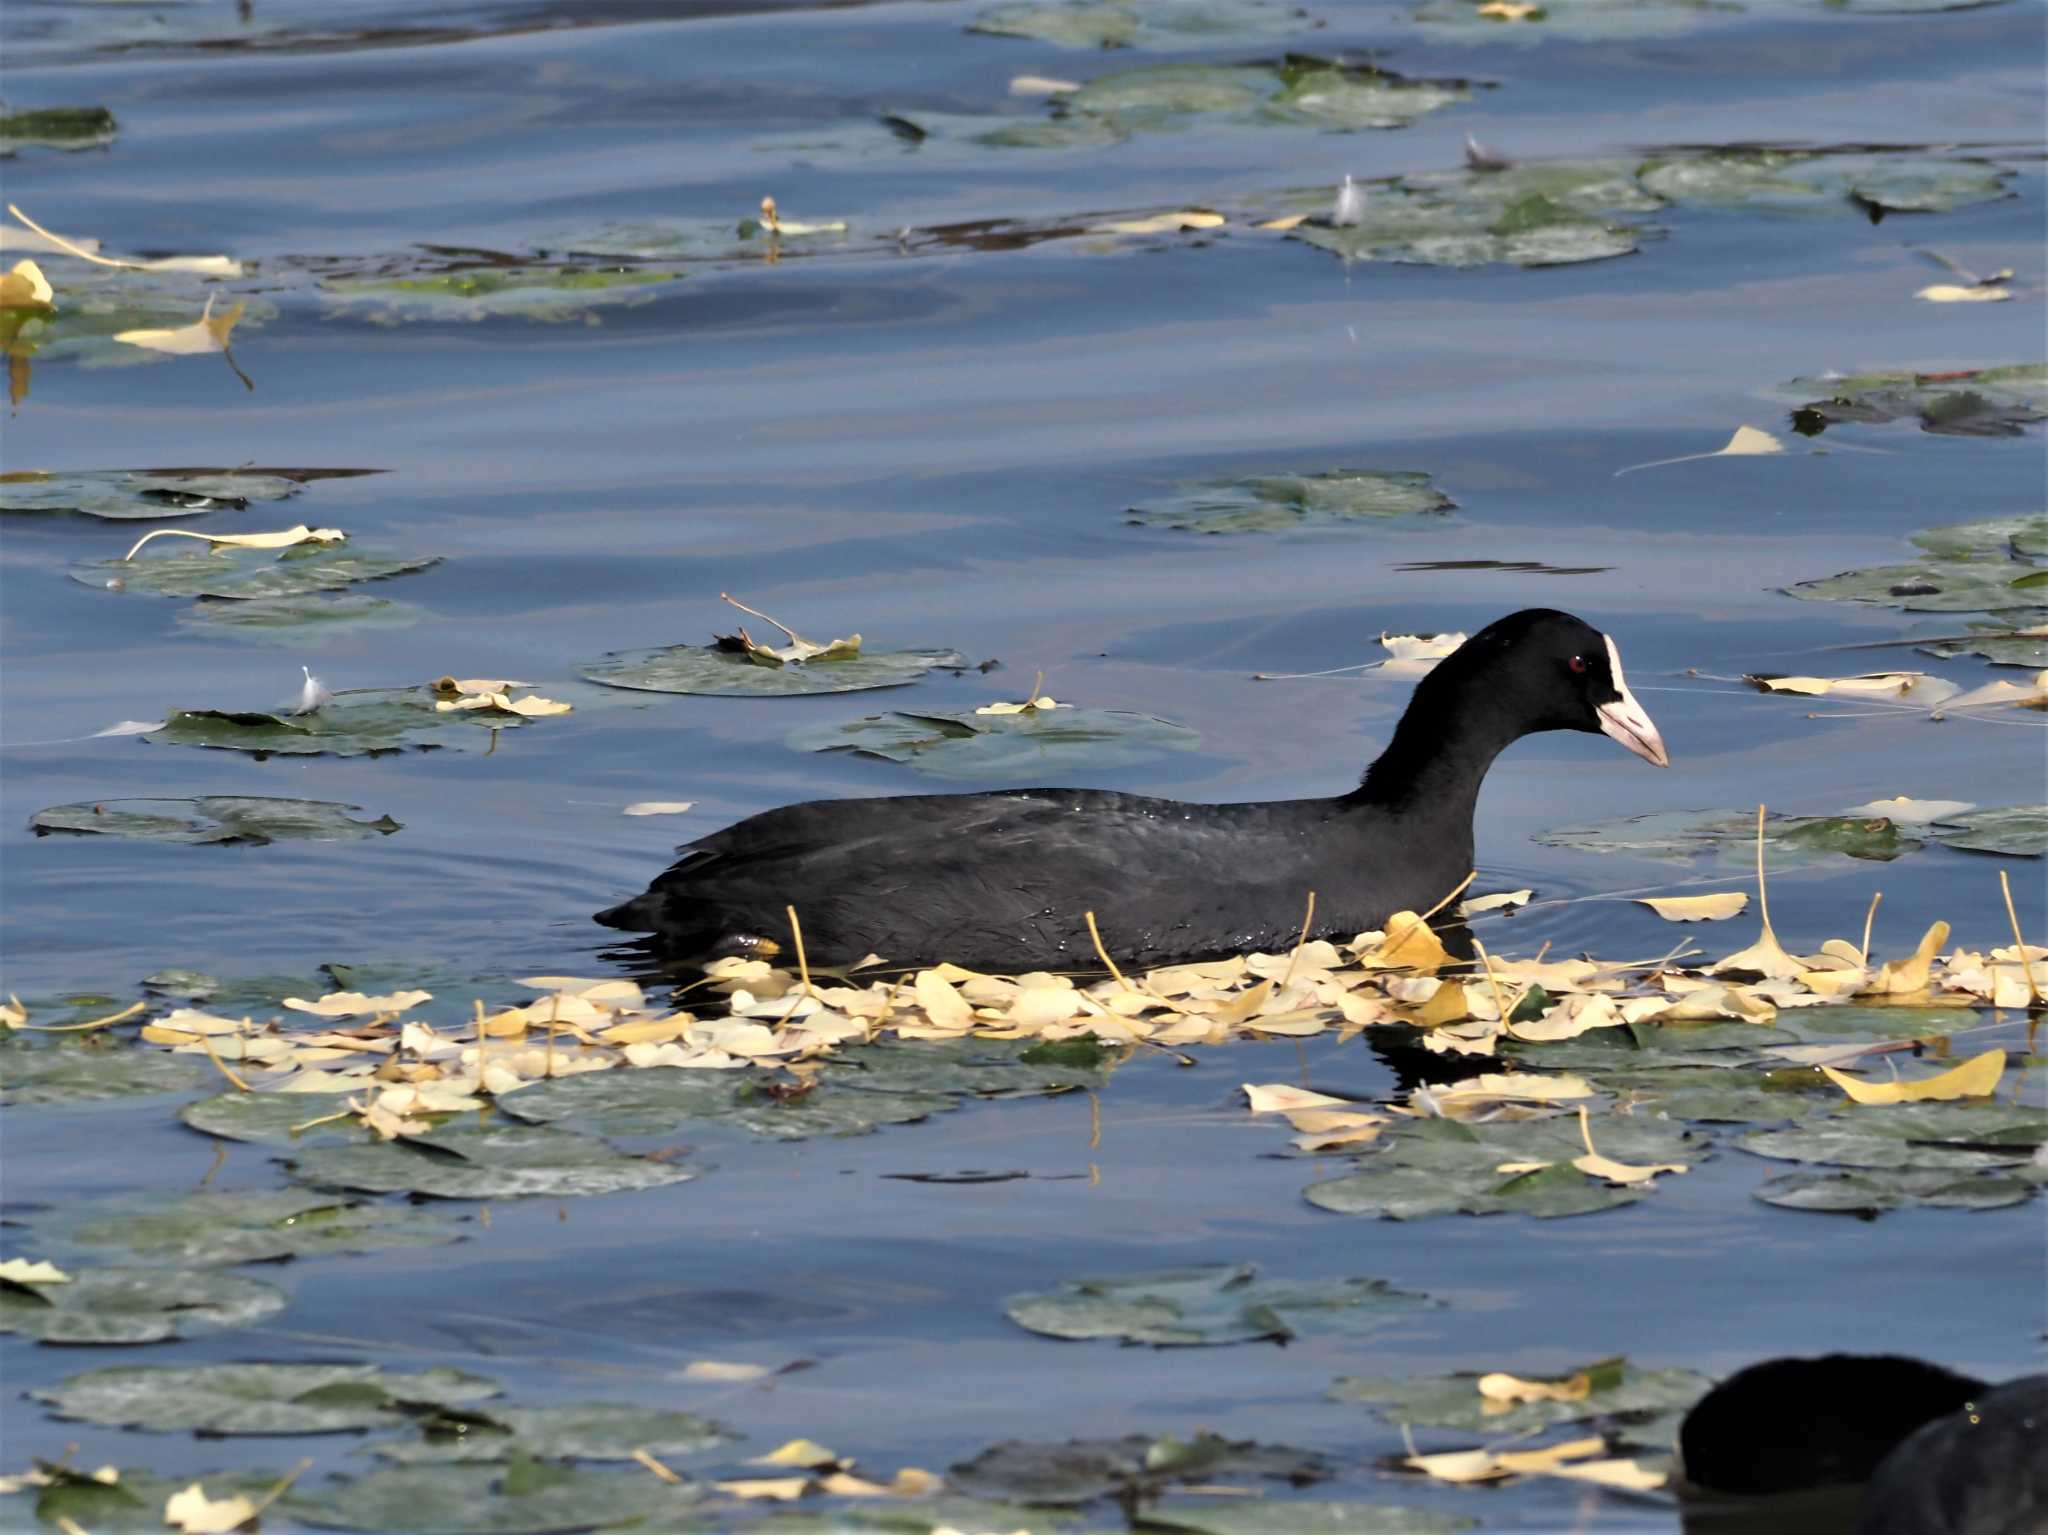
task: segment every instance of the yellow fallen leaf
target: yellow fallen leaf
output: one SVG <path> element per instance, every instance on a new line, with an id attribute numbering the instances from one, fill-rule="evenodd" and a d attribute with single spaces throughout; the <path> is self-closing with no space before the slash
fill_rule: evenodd
<path id="1" fill-rule="evenodd" d="M 850 1497 L 886 1497 L 892 1495 L 892 1490 L 888 1487 L 845 1472 L 832 1472 L 821 1477 L 818 1484 L 820 1490 L 831 1495 Z"/>
<path id="2" fill-rule="evenodd" d="M 1529 1451 L 1493 1451 L 1483 1449 L 1409 1456 L 1402 1463 L 1437 1480 L 1458 1483 L 1494 1480 L 1517 1474 L 1546 1472 L 1563 1463 L 1598 1455 L 1605 1449 L 1604 1439 L 1594 1436 Z"/>
<path id="3" fill-rule="evenodd" d="M 1479 1393 L 1489 1404 L 1499 1404 L 1498 1411 L 1520 1403 L 1545 1401 L 1568 1402 L 1584 1400 L 1591 1394 L 1591 1378 L 1582 1370 L 1563 1381 L 1540 1381 L 1523 1379 L 1504 1372 L 1493 1372 L 1481 1376 L 1475 1384 Z"/>
<path id="4" fill-rule="evenodd" d="M 352 1097 L 344 1101 L 344 1107 L 355 1114 L 362 1125 L 372 1131 L 384 1142 L 424 1134 L 432 1128 L 432 1121 L 407 1119 L 384 1106 L 381 1101 L 374 1100 L 364 1101 Z"/>
<path id="5" fill-rule="evenodd" d="M 1748 679 L 1773 692 L 1786 692 L 1809 696 L 1844 694 L 1864 696 L 1902 695 L 1927 679 L 1927 673 L 1895 671 L 1842 677 L 1792 676 L 1753 676 Z"/>
<path id="6" fill-rule="evenodd" d="M 1767 1025 L 1775 1020 L 1778 1011 L 1770 1003 L 1734 985 L 1709 985 L 1689 990 L 1672 1002 L 1649 1012 L 1641 1021 L 1664 1023 L 1679 1022 L 1703 1022 L 1721 1018 L 1729 1018 Z M 1721 963 L 1727 964 L 1754 954 L 1754 948 Z M 1733 967 L 1739 969 L 1751 968 L 1745 964 Z"/>
<path id="7" fill-rule="evenodd" d="M 1020 702 L 1006 702 L 1002 701 L 979 707 L 974 711 L 977 715 L 990 716 L 1008 716 L 1075 707 L 1070 704 L 1063 704 L 1048 696 L 1035 695 L 1030 699 Z"/>
<path id="8" fill-rule="evenodd" d="M 1888 799 L 1876 800 L 1842 811 L 1844 816 L 1888 819 L 1899 825 L 1917 825 L 1946 819 L 1975 808 L 1974 802 L 1921 799 L 1901 795 Z"/>
<path id="9" fill-rule="evenodd" d="M 1289 231 L 1297 228 L 1314 215 L 1305 212 L 1276 218 L 1256 224 L 1255 229 L 1269 231 Z"/>
<path id="10" fill-rule="evenodd" d="M 1597 1028 L 1617 1027 L 1628 1021 L 1619 1005 L 1606 993 L 1587 993 L 1567 996 L 1560 1005 L 1549 1010 L 1542 1017 L 1509 1024 L 1507 1031 L 1513 1037 L 1534 1042 L 1549 1042 L 1573 1038 Z"/>
<path id="11" fill-rule="evenodd" d="M 546 717 L 570 712 L 573 706 L 536 695 L 512 701 L 505 692 L 485 692 L 451 699 L 436 700 L 435 708 L 438 712 L 485 709 L 526 717 Z"/>
<path id="12" fill-rule="evenodd" d="M 744 1463 L 754 1465 L 792 1466 L 808 1469 L 839 1463 L 839 1455 L 817 1443 L 806 1438 L 797 1438 L 786 1442 L 768 1454 L 750 1459 Z"/>
<path id="13" fill-rule="evenodd" d="M 861 636 L 856 634 L 821 644 L 808 640 L 783 624 L 721 592 L 721 600 L 775 627 L 785 635 L 789 643 L 781 647 L 764 645 L 754 640 L 743 627 L 735 636 L 718 636 L 720 647 L 740 650 L 755 663 L 779 667 L 786 664 L 799 664 L 816 659 L 844 659 L 859 655 Z M 764 207 L 771 211 L 770 223 L 773 228 L 772 199 L 764 199 Z M 785 224 L 784 232 L 804 232 Z"/>
<path id="14" fill-rule="evenodd" d="M 1627 467 L 1615 472 L 1615 477 L 1645 469 L 1726 456 L 1765 456 L 1781 454 L 1786 451 L 1783 443 L 1768 432 L 1746 425 L 1738 427 L 1724 447 L 1713 452 L 1692 454 Z"/>
<path id="15" fill-rule="evenodd" d="M 1639 903 L 1649 906 L 1659 917 L 1667 921 L 1684 922 L 1722 920 L 1736 915 L 1746 909 L 1749 899 L 1747 892 L 1736 891 L 1686 897 L 1644 898 Z"/>
<path id="16" fill-rule="evenodd" d="M 718 1490 L 742 1499 L 792 1501 L 803 1496 L 811 1484 L 807 1476 L 768 1479 L 741 1479 L 714 1483 Z"/>
<path id="17" fill-rule="evenodd" d="M 1430 1089 L 1438 1105 L 1515 1101 L 1547 1103 L 1573 1100 L 1594 1096 L 1594 1089 L 1585 1079 L 1571 1074 L 1548 1076 L 1531 1073 L 1484 1074 Z"/>
<path id="18" fill-rule="evenodd" d="M 51 306 L 54 299 L 54 291 L 38 264 L 34 260 L 23 259 L 0 278 L 0 308 L 38 308 Z"/>
<path id="19" fill-rule="evenodd" d="M 908 1497 L 925 1496 L 938 1490 L 944 1485 L 942 1477 L 917 1467 L 903 1467 L 897 1472 L 890 1485 L 890 1491 L 897 1496 Z"/>
<path id="20" fill-rule="evenodd" d="M 935 971 L 925 970 L 918 974 L 912 988 L 917 1002 L 933 1025 L 948 1029 L 965 1030 L 972 1027 L 975 1021 L 972 1009 L 955 988 Z"/>
<path id="21" fill-rule="evenodd" d="M 760 1379 L 772 1373 L 768 1367 L 756 1364 L 707 1360 L 698 1360 L 688 1363 L 681 1373 L 684 1379 L 728 1383 L 741 1383 Z"/>
<path id="22" fill-rule="evenodd" d="M 1819 1069 L 1857 1103 L 1873 1105 L 1923 1101 L 1941 1101 L 1987 1096 L 1995 1091 L 2006 1065 L 2006 1051 L 1994 1048 L 1935 1076 L 1920 1079 L 1879 1082 L 1850 1076 L 1826 1065 Z"/>
<path id="23" fill-rule="evenodd" d="M 1942 713 L 1963 709 L 2013 706 L 2038 708 L 2048 702 L 2048 671 L 2036 675 L 2028 686 L 2001 680 L 1943 700 L 1939 706 Z"/>
<path id="24" fill-rule="evenodd" d="M 1477 7 L 1476 15 L 1487 18 L 1511 22 L 1525 20 L 1544 14 L 1542 6 L 1526 0 L 1488 0 Z"/>
<path id="25" fill-rule="evenodd" d="M 200 319 L 187 326 L 170 329 L 136 329 L 115 333 L 112 340 L 153 351 L 175 355 L 193 355 L 225 351 L 229 347 L 232 330 L 244 313 L 245 303 L 236 303 L 217 317 L 212 313 L 216 295 L 209 294 Z"/>
<path id="26" fill-rule="evenodd" d="M 1293 1145 L 1304 1151 L 1318 1151 L 1341 1146 L 1363 1144 L 1377 1138 L 1389 1121 L 1381 1115 L 1316 1108 L 1291 1111 L 1288 1116 L 1292 1128 L 1303 1133 L 1293 1137 Z"/>
<path id="27" fill-rule="evenodd" d="M 1496 910 L 1512 910 L 1529 902 L 1533 897 L 1534 892 L 1531 888 L 1517 891 L 1493 894 L 1474 898 L 1461 902 L 1457 908 L 1457 914 L 1461 917 L 1469 917 Z"/>
<path id="28" fill-rule="evenodd" d="M 1927 930 L 1913 954 L 1903 959 L 1885 963 L 1864 994 L 1879 995 L 1913 994 L 1924 990 L 1928 984 L 1933 958 L 1942 945 L 1946 943 L 1951 931 L 1948 922 L 1937 921 Z"/>
<path id="29" fill-rule="evenodd" d="M 626 806 L 621 813 L 625 815 L 634 817 L 685 813 L 694 807 L 694 802 L 643 801 Z"/>
<path id="30" fill-rule="evenodd" d="M 1224 225 L 1227 221 L 1223 216 L 1207 210 L 1180 210 L 1137 219 L 1118 221 L 1091 228 L 1090 233 L 1142 235 L 1209 229 Z"/>
<path id="31" fill-rule="evenodd" d="M 1026 74 L 1013 77 L 1009 84 L 1009 94 L 1021 96 L 1048 96 L 1072 93 L 1081 89 L 1081 83 L 1057 78 Z"/>
<path id="32" fill-rule="evenodd" d="M 47 1261 L 32 1261 L 18 1258 L 0 1262 L 0 1280 L 20 1285 L 37 1284 L 58 1284 L 71 1282 L 72 1276 Z"/>
<path id="33" fill-rule="evenodd" d="M 290 997 L 282 999 L 285 1007 L 323 1017 L 334 1018 L 406 1011 L 432 998 L 432 993 L 422 990 L 409 990 L 376 997 L 356 992 L 340 992 L 327 994 L 314 1001 Z"/>
<path id="34" fill-rule="evenodd" d="M 122 557 L 122 561 L 132 561 L 139 550 L 155 538 L 173 536 L 200 539 L 215 547 L 231 547 L 257 549 L 284 549 L 308 542 L 333 543 L 344 541 L 347 536 L 342 530 L 330 528 L 314 529 L 302 524 L 290 529 L 265 533 L 213 534 L 173 528 L 156 529 L 144 535 Z"/>
<path id="35" fill-rule="evenodd" d="M 1352 1108 L 1350 1101 L 1285 1084 L 1258 1085 L 1244 1082 L 1242 1089 L 1247 1097 L 1250 1111 L 1254 1113 L 1280 1112 L 1284 1113 L 1319 1108 Z"/>
<path id="36" fill-rule="evenodd" d="M 1360 936 L 1377 938 L 1358 954 L 1357 963 L 1364 969 L 1405 969 L 1425 974 L 1433 972 L 1452 962 L 1452 957 L 1437 938 L 1427 922 L 1414 912 L 1402 911 L 1389 917 L 1381 934 Z"/>
<path id="37" fill-rule="evenodd" d="M 2012 296 L 2009 290 L 1994 283 L 1975 285 L 1933 284 L 1916 291 L 1915 297 L 1926 301 L 1940 303 L 1992 302 L 2009 300 Z"/>
<path id="38" fill-rule="evenodd" d="M 253 1501 L 239 1495 L 217 1500 L 207 1498 L 201 1483 L 195 1482 L 168 1498 L 163 1513 L 164 1523 L 189 1535 L 225 1535 L 254 1519 L 258 1511 Z"/>
<path id="39" fill-rule="evenodd" d="M 29 1014 L 16 996 L 10 993 L 5 1004 L 0 1004 L 0 1026 L 10 1030 L 19 1029 L 27 1023 Z"/>
<path id="40" fill-rule="evenodd" d="M 1649 1491 L 1663 1487 L 1668 1480 L 1668 1474 L 1649 1469 L 1632 1459 L 1606 1459 L 1540 1468 L 1536 1474 L 1575 1480 L 1603 1486 L 1635 1491 Z"/>

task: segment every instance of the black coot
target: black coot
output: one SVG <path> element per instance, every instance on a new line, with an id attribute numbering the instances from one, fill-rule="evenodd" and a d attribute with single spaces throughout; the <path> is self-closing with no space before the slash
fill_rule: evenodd
<path id="1" fill-rule="evenodd" d="M 1355 790 L 1333 798 L 1203 805 L 1101 790 L 1048 789 L 810 802 L 764 812 L 678 849 L 682 856 L 640 896 L 597 915 L 610 926 L 649 933 L 672 959 L 751 950 L 790 939 L 785 907 L 796 907 L 809 961 L 824 966 L 852 964 L 871 952 L 897 964 L 951 962 L 997 973 L 1094 965 L 1084 914 L 1094 911 L 1113 959 L 1140 968 L 1187 958 L 1293 945 L 1308 891 L 1316 892 L 1315 936 L 1352 936 L 1402 909 L 1424 910 L 1438 903 L 1473 868 L 1473 817 L 1480 785 L 1495 756 L 1523 735 L 1550 730 L 1602 731 L 1654 765 L 1669 765 L 1659 733 L 1628 688 L 1614 642 L 1571 614 L 1534 608 L 1505 617 L 1474 636 L 1420 681 L 1390 743 Z"/>

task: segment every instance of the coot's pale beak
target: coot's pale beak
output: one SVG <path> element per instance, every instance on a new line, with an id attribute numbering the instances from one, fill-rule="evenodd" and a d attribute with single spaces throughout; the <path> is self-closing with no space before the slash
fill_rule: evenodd
<path id="1" fill-rule="evenodd" d="M 1609 657 L 1612 683 L 1619 695 L 1617 699 L 1597 707 L 1601 730 L 1638 756 L 1659 767 L 1669 767 L 1670 760 L 1660 733 L 1627 685 L 1617 649 L 1611 637 L 1603 636 Z"/>

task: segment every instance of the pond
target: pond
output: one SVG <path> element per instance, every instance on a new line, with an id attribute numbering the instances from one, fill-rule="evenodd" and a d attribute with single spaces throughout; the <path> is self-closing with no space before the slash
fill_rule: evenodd
<path id="1" fill-rule="evenodd" d="M 2042 1366 L 2044 1085 L 2027 940 L 2046 941 L 2042 50 L 2048 6 L 1865 0 L 1090 0 L 1087 4 L 226 0 L 26 0 L 5 9 L 8 413 L 0 494 L 0 879 L 5 881 L 4 1252 L 71 1277 L 0 1276 L 7 1466 L 122 1467 L 121 1488 L 9 1486 L 5 1528 L 155 1529 L 176 1487 L 259 1498 L 308 1458 L 263 1530 L 960 1530 L 1679 1529 L 1666 1471 L 1675 1415 L 1712 1379 L 1776 1353 L 1907 1352 L 1992 1380 Z M 799 973 L 663 974 L 590 915 L 639 891 L 684 841 L 799 799 L 1064 783 L 1225 802 L 1343 793 L 1387 738 L 1424 663 L 1386 665 L 1381 636 L 1458 635 L 1535 606 L 1568 609 L 1613 636 L 1674 760 L 1663 772 L 1584 734 L 1532 736 L 1488 777 L 1472 894 L 1534 893 L 1469 920 L 1497 972 L 1304 945 L 1173 1006 L 1062 998 L 1006 1030 L 1017 989 L 957 976 L 825 995 L 943 1037 L 824 1040 L 797 1073 L 777 1065 L 817 1004 Z M 379 1142 L 327 1087 L 475 1084 L 474 1020 L 535 1002 L 482 1109 L 415 1104 L 433 1145 Z M 1643 1474 L 1634 1488 L 1546 1474 L 1456 1486 L 1399 1465 L 1407 1454 L 1592 1434 Z M 1768 926 L 1817 981 L 1717 989 L 1701 968 L 1757 940 L 1756 807 L 1768 806 Z M 1413 1384 L 1494 1371 L 1553 1383 L 1610 1360 L 1581 1399 L 1490 1413 L 1413 1398 Z M 860 659 L 762 666 L 702 648 L 769 615 L 819 643 L 859 635 Z M 1946 1103 L 1852 1105 L 1829 1080 L 1918 1082 L 1996 1051 L 2005 1065 Z M 1445 1094 L 1480 1069 L 1578 1080 L 1584 1098 Z M 519 1087 L 627 1044 L 733 1070 L 619 1069 Z M 1736 915 L 1674 924 L 1637 898 L 1744 892 Z M 1614 1160 L 1686 1168 L 1635 1184 L 1571 1170 L 1581 1145 Z M 1327 1103 L 1255 1113 L 1243 1085 L 1306 1088 Z M 888 691 L 793 691 L 864 666 Z M 1628 1022 L 1530 1038 L 1618 1000 Z M 1046 695 L 1076 710 L 975 714 Z M 387 1005 L 288 1008 L 346 991 Z"/>

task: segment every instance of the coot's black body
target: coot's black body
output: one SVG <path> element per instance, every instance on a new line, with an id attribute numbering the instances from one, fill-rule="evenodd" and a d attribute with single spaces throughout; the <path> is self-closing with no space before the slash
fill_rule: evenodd
<path id="1" fill-rule="evenodd" d="M 941 961 L 1002 972 L 1089 966 L 1096 960 L 1084 915 L 1093 910 L 1112 958 L 1139 968 L 1180 959 L 1294 943 L 1308 892 L 1316 892 L 1315 935 L 1348 936 L 1377 926 L 1393 911 L 1433 907 L 1473 868 L 1473 816 L 1481 781 L 1499 751 L 1524 735 L 1549 729 L 1604 731 L 1658 766 L 1668 762 L 1656 730 L 1628 690 L 1613 642 L 1570 614 L 1530 609 L 1489 625 L 1420 681 L 1391 742 L 1357 789 L 1334 798 L 1208 805 L 1097 790 L 1045 789 L 810 802 L 764 812 L 690 844 L 644 894 L 597 916 L 606 925 L 649 933 L 674 958 L 747 951 L 765 939 L 788 944 L 787 906 L 796 907 L 809 960 L 822 966 L 851 964 L 872 953 L 901 965 Z"/>

